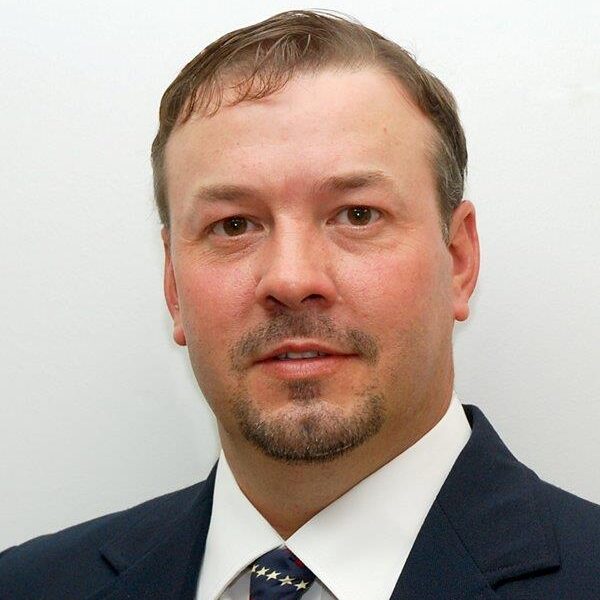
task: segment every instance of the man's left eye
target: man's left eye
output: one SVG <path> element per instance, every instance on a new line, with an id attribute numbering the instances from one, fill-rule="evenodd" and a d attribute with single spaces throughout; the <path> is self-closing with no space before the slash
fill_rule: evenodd
<path id="1" fill-rule="evenodd" d="M 380 218 L 382 214 L 379 210 L 366 206 L 353 206 L 344 208 L 337 216 L 342 216 L 342 223 L 357 227 L 368 225 Z"/>

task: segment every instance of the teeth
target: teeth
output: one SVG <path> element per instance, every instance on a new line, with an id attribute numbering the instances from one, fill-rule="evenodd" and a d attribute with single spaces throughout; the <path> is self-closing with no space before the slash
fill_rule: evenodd
<path id="1" fill-rule="evenodd" d="M 276 359 L 282 360 L 289 359 L 293 359 L 314 358 L 320 356 L 327 356 L 327 354 L 322 352 L 314 351 L 308 351 L 306 352 L 289 352 L 278 355 Z"/>

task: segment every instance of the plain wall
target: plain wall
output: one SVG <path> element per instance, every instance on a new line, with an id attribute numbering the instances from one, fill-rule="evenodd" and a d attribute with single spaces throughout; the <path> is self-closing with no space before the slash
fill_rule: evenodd
<path id="1" fill-rule="evenodd" d="M 0 107 L 0 237 L 2 341 L 0 347 L 0 548 L 113 511 L 204 479 L 219 451 L 213 418 L 196 386 L 185 350 L 175 345 L 162 292 L 162 249 L 157 216 L 153 208 L 149 148 L 156 130 L 159 97 L 183 65 L 217 36 L 285 9 L 307 7 L 290 2 L 92 1 L 58 0 L 51 3 L 2 0 Z M 543 1 L 519 2 L 330 2 L 327 7 L 347 12 L 406 47 L 453 90 L 458 100 L 469 144 L 470 161 L 467 197 L 476 204 L 482 249 L 482 270 L 470 320 L 456 329 L 456 389 L 463 402 L 480 405 L 514 453 L 548 481 L 600 503 L 600 324 L 599 159 L 600 109 L 599 13 L 596 2 Z"/>

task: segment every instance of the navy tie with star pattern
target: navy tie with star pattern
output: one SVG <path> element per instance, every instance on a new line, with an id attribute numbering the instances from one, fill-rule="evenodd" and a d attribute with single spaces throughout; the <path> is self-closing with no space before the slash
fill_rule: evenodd
<path id="1" fill-rule="evenodd" d="M 265 554 L 256 560 L 252 567 L 249 600 L 299 600 L 315 580 L 315 576 L 286 546 L 282 546 Z"/>

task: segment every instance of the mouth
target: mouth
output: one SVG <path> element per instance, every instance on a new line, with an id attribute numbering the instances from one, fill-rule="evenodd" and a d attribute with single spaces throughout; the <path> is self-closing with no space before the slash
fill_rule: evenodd
<path id="1" fill-rule="evenodd" d="M 316 351 L 312 352 L 286 352 L 260 361 L 254 364 L 263 371 L 265 375 L 275 377 L 279 379 L 290 379 L 323 377 L 334 374 L 358 357 L 354 354 L 329 354 Z"/>
<path id="2" fill-rule="evenodd" d="M 321 357 L 331 356 L 331 354 L 325 352 L 317 351 L 307 351 L 305 352 L 285 352 L 280 354 L 273 357 L 268 358 L 267 360 L 303 360 L 316 358 Z"/>

